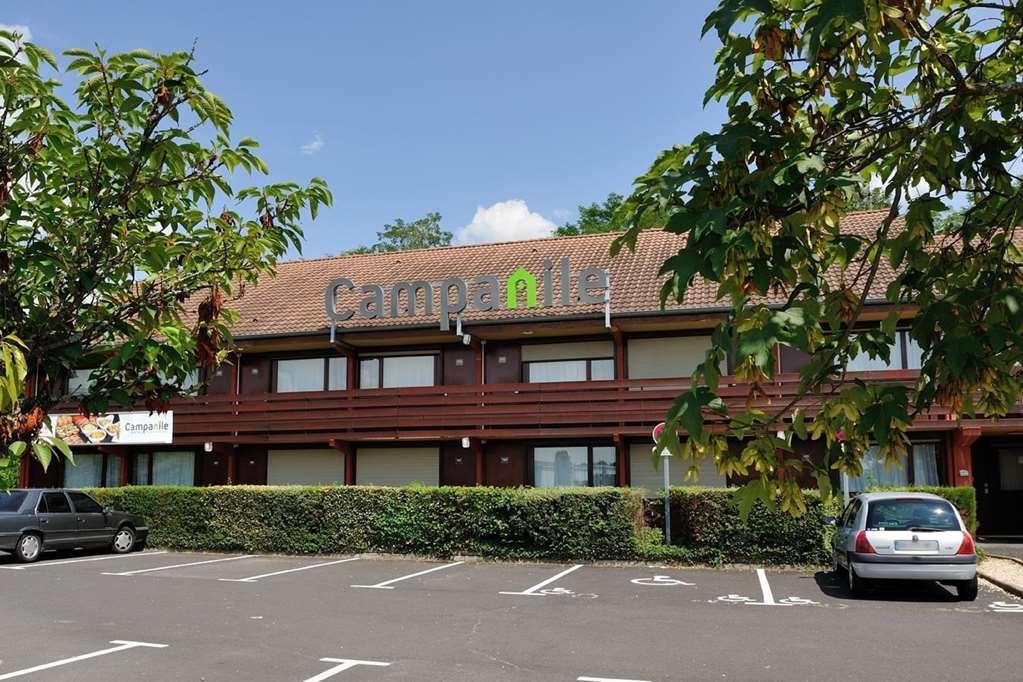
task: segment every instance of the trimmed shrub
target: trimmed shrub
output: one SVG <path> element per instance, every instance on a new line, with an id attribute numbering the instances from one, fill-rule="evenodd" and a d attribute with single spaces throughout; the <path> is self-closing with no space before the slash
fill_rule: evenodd
<path id="1" fill-rule="evenodd" d="M 344 553 L 374 551 L 449 557 L 459 553 L 498 558 L 545 559 L 626 559 L 635 557 L 636 538 L 641 522 L 641 497 L 637 491 L 615 488 L 525 489 L 464 487 L 316 487 L 294 486 L 156 487 L 147 486 L 89 490 L 103 504 L 144 516 L 149 524 L 151 544 L 172 549 L 296 553 Z"/>
<path id="2" fill-rule="evenodd" d="M 830 561 L 828 546 L 831 527 L 825 524 L 823 517 L 835 512 L 835 505 L 823 504 L 817 491 L 805 491 L 808 512 L 797 518 L 784 512 L 769 509 L 761 503 L 756 504 L 746 519 L 742 520 L 733 498 L 734 489 L 691 487 L 673 487 L 671 491 L 672 525 L 672 546 L 661 549 L 647 542 L 652 558 L 677 548 L 686 561 L 711 564 L 736 563 L 816 565 Z M 663 524 L 663 498 L 652 500 L 648 508 L 652 525 Z"/>
<path id="3" fill-rule="evenodd" d="M 882 492 L 901 491 L 930 493 L 944 498 L 950 502 L 957 508 L 971 535 L 975 535 L 977 526 L 977 508 L 976 489 L 971 486 L 956 487 L 948 486 L 876 486 L 869 489 L 873 492 Z"/>

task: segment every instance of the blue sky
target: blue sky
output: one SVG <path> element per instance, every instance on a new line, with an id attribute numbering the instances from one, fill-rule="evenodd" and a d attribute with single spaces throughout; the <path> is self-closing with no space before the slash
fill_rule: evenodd
<path id="1" fill-rule="evenodd" d="M 140 47 L 156 51 L 186 49 L 198 38 L 200 64 L 209 69 L 207 85 L 227 102 L 236 116 L 235 135 L 258 138 L 274 179 L 326 178 L 336 203 L 306 228 L 305 256 L 320 256 L 372 241 L 383 224 L 399 217 L 410 220 L 435 210 L 460 242 L 532 237 L 576 216 L 576 205 L 603 199 L 611 191 L 627 193 L 632 179 L 645 170 L 659 150 L 720 124 L 721 107 L 702 108 L 702 94 L 713 78 L 716 37 L 699 38 L 704 17 L 716 3 L 711 0 L 616 2 L 453 2 L 347 2 L 179 1 L 172 3 L 130 2 L 52 2 L 8 0 L 0 17 L 2 24 L 28 26 L 33 40 L 55 51 L 98 43 L 112 52 Z"/>

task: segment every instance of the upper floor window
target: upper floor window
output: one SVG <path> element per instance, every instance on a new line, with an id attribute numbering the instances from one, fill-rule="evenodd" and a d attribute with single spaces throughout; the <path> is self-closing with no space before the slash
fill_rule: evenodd
<path id="1" fill-rule="evenodd" d="M 524 363 L 524 381 L 532 383 L 542 383 L 607 380 L 614 380 L 614 360 L 610 358 L 597 358 L 593 359 L 532 361 Z"/>
<path id="2" fill-rule="evenodd" d="M 847 367 L 847 371 L 879 371 L 886 370 L 919 369 L 922 363 L 922 350 L 906 329 L 895 332 L 895 344 L 891 347 L 888 362 L 881 358 L 871 358 L 865 351 L 850 359 Z M 787 346 L 780 346 L 780 372 L 798 372 L 809 363 L 810 357 L 805 353 Z"/>
<path id="3" fill-rule="evenodd" d="M 296 392 L 334 390 L 344 390 L 347 386 L 347 361 L 342 357 L 283 359 L 276 362 L 276 392 Z"/>
<path id="4" fill-rule="evenodd" d="M 359 386 L 363 389 L 411 387 L 436 385 L 437 355 L 390 356 L 370 357 L 360 359 L 359 372 Z"/>

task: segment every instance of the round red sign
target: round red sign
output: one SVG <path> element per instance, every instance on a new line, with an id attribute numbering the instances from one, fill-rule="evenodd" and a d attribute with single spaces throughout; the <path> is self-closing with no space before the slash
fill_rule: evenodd
<path id="1" fill-rule="evenodd" d="M 660 422 L 653 428 L 652 433 L 652 438 L 656 441 L 662 436 L 666 425 L 664 422 Z"/>

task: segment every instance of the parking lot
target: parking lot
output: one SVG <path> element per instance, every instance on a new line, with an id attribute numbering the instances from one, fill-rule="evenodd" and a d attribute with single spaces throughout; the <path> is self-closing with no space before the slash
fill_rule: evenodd
<path id="1" fill-rule="evenodd" d="M 378 557 L 301 557 L 205 554 L 149 551 L 123 556 L 96 554 L 49 555 L 37 564 L 22 565 L 0 555 L 0 680 L 297 680 L 572 680 L 807 679 L 856 677 L 1018 679 L 1022 664 L 1023 602 L 985 585 L 975 603 L 956 602 L 954 592 L 935 585 L 896 585 L 855 600 L 826 573 L 749 568 L 724 570 L 575 564 L 533 564 L 383 559 Z"/>

